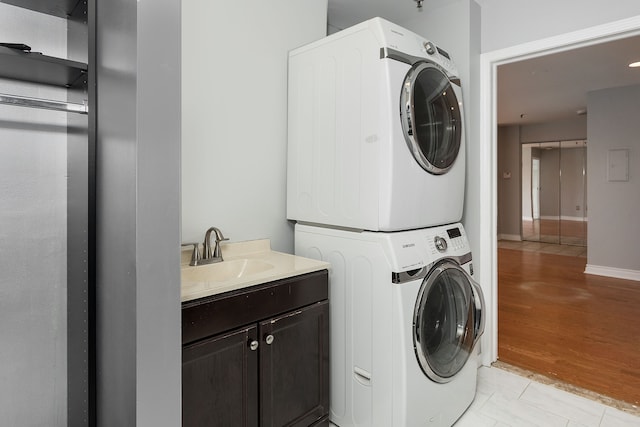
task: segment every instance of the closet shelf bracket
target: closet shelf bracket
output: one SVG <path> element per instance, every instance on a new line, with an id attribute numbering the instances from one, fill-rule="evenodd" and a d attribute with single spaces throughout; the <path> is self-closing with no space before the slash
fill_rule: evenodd
<path id="1" fill-rule="evenodd" d="M 34 98 L 14 95 L 0 94 L 0 104 L 4 104 L 16 106 L 47 109 L 68 112 L 83 114 L 88 114 L 88 106 L 86 101 L 82 104 L 53 100 Z"/>

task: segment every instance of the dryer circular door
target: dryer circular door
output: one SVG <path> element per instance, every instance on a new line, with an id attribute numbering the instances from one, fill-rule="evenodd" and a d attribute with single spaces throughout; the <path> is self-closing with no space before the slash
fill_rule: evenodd
<path id="1" fill-rule="evenodd" d="M 460 106 L 455 92 L 448 77 L 442 69 L 435 64 L 422 61 L 413 65 L 405 77 L 401 93 L 400 108 L 400 116 L 405 140 L 414 158 L 423 169 L 433 174 L 439 175 L 447 172 L 453 165 L 457 157 L 461 145 L 462 125 Z"/>
<path id="2" fill-rule="evenodd" d="M 425 374 L 435 382 L 445 383 L 451 380 L 465 365 L 484 329 L 484 301 L 480 287 L 470 277 L 458 263 L 452 260 L 444 259 L 437 263 L 424 278 L 419 291 L 414 312 L 413 327 L 414 348 L 419 365 Z"/>

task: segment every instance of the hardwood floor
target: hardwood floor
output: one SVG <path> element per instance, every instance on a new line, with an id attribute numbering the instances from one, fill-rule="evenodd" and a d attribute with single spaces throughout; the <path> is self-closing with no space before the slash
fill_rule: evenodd
<path id="1" fill-rule="evenodd" d="M 498 357 L 501 361 L 617 399 L 636 405 L 640 405 L 640 282 L 584 274 L 586 258 L 500 248 L 498 254 Z"/>
<path id="2" fill-rule="evenodd" d="M 581 221 L 561 220 L 543 219 L 537 219 L 532 221 L 522 220 L 522 235 L 524 240 L 557 243 L 586 246 L 587 242 L 587 221 Z"/>

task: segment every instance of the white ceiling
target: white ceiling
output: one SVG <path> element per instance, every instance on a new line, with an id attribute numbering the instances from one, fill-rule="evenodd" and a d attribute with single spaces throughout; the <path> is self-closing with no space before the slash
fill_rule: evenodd
<path id="1" fill-rule="evenodd" d="M 498 68 L 498 124 L 526 124 L 568 119 L 576 116 L 578 110 L 586 110 L 587 93 L 594 90 L 631 85 L 640 84 L 640 68 L 629 68 L 628 63 L 640 60 L 640 36 L 576 49 L 503 65 Z M 393 22 L 400 23 L 416 19 L 416 14 L 427 13 L 431 9 L 438 8 L 446 4 L 448 0 L 424 0 L 422 11 L 418 9 L 414 0 L 328 0 L 328 24 L 333 30 L 342 29 L 376 16 L 381 16 Z M 422 34 L 428 38 L 429 34 Z"/>
<path id="2" fill-rule="evenodd" d="M 384 18 L 399 25 L 404 22 L 414 19 L 421 13 L 427 13 L 427 8 L 432 9 L 446 3 L 448 0 L 425 0 L 423 4 L 424 9 L 418 9 L 416 1 L 410 0 L 328 0 L 328 24 L 335 29 L 343 29 L 377 16 Z"/>
<path id="3" fill-rule="evenodd" d="M 515 124 L 536 123 L 573 118 L 579 110 L 587 111 L 587 93 L 595 90 L 640 84 L 640 68 L 629 68 L 628 64 L 635 61 L 640 61 L 640 36 L 603 43 L 498 66 L 498 124 Z"/>

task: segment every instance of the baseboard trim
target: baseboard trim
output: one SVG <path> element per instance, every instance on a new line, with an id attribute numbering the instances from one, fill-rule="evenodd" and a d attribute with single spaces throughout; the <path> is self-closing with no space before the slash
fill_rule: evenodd
<path id="1" fill-rule="evenodd" d="M 520 235 L 514 234 L 498 234 L 497 238 L 499 239 L 497 240 L 519 241 L 522 241 L 522 239 Z"/>
<path id="2" fill-rule="evenodd" d="M 588 222 L 588 218 L 584 217 L 568 216 L 559 216 L 561 217 L 555 216 L 541 216 L 540 219 L 547 220 L 555 220 L 557 221 L 558 219 L 567 221 L 584 222 Z"/>
<path id="3" fill-rule="evenodd" d="M 636 281 L 640 281 L 640 271 L 636 270 L 625 269 L 610 267 L 593 265 L 587 264 L 585 270 L 585 274 L 589 274 L 623 279 Z"/>

